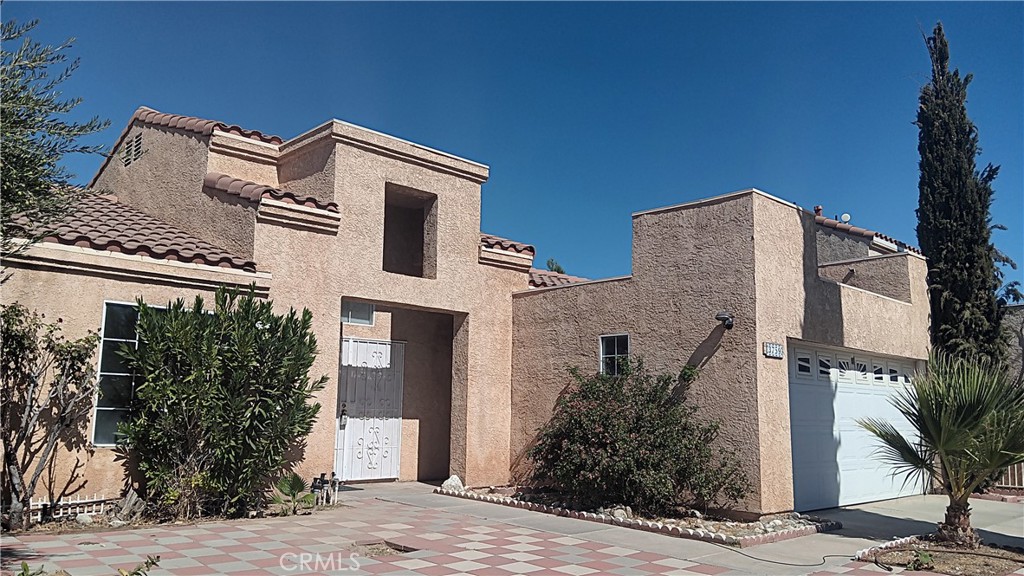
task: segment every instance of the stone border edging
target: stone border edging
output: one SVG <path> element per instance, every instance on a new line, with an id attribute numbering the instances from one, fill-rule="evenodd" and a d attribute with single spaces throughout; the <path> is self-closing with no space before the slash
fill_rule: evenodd
<path id="1" fill-rule="evenodd" d="M 912 535 L 905 537 L 895 539 L 877 546 L 871 547 L 858 551 L 854 556 L 854 560 L 865 562 L 874 562 L 874 558 L 869 556 L 895 548 L 901 547 L 910 543 L 916 539 L 920 539 L 922 535 Z M 995 544 L 989 544 L 985 546 L 1008 551 L 1024 554 L 1024 548 L 1012 546 Z"/>
<path id="2" fill-rule="evenodd" d="M 842 523 L 835 521 L 828 521 L 809 526 L 791 529 L 760 535 L 739 537 L 711 532 L 700 529 L 684 528 L 646 520 L 626 518 L 619 518 L 606 514 L 578 511 L 519 500 L 510 497 L 476 493 L 471 491 L 459 491 L 436 488 L 433 493 L 454 497 L 491 503 L 570 518 L 584 520 L 662 534 L 669 536 L 736 546 L 741 548 L 782 541 L 822 532 L 842 529 Z"/>
<path id="3" fill-rule="evenodd" d="M 856 552 L 854 556 L 854 560 L 865 562 L 874 562 L 872 555 L 874 555 L 892 548 L 901 547 L 908 544 L 918 538 L 917 534 L 892 540 L 879 545 L 863 549 Z"/>

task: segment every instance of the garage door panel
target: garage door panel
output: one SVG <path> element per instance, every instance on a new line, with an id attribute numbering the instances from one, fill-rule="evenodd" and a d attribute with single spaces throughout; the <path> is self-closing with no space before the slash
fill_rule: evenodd
<path id="1" fill-rule="evenodd" d="M 904 484 L 902 476 L 893 478 L 891 468 L 879 461 L 876 453 L 877 445 L 873 436 L 858 425 L 856 420 L 867 417 L 889 419 L 904 436 L 913 437 L 913 430 L 900 413 L 890 404 L 889 399 L 894 392 L 908 384 L 911 360 L 875 358 L 851 351 L 797 347 L 790 350 L 790 398 L 795 509 L 811 510 L 873 501 L 921 493 L 920 484 Z"/>

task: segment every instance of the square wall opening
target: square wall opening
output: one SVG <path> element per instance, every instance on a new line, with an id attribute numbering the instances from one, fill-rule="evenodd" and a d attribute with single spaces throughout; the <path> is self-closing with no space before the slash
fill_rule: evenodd
<path id="1" fill-rule="evenodd" d="M 387 272 L 426 278 L 436 278 L 437 228 L 436 205 L 437 195 L 398 185 L 387 183 L 385 190 L 385 206 L 383 256 L 383 270 Z"/>

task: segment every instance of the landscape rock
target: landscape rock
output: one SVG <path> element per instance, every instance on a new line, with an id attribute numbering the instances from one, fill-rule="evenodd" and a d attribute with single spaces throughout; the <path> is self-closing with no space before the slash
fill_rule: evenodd
<path id="1" fill-rule="evenodd" d="M 616 519 L 625 519 L 629 517 L 626 510 L 618 508 L 613 511 L 612 514 Z"/>
<path id="2" fill-rule="evenodd" d="M 458 475 L 453 475 L 445 481 L 441 486 L 442 489 L 450 490 L 458 492 L 462 492 L 465 491 L 465 487 L 462 482 Z"/>
<path id="3" fill-rule="evenodd" d="M 91 515 L 83 513 L 76 515 L 76 523 L 83 525 L 91 525 L 94 521 Z"/>
<path id="4" fill-rule="evenodd" d="M 122 520 L 116 519 L 112 519 L 109 523 L 111 527 L 120 527 L 130 524 L 127 522 Z"/>

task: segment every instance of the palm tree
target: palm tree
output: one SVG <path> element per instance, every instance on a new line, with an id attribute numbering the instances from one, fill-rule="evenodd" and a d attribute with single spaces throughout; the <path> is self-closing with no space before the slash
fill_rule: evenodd
<path id="1" fill-rule="evenodd" d="M 290 506 L 292 516 L 297 514 L 300 505 L 312 506 L 315 502 L 315 495 L 311 493 L 302 494 L 309 489 L 301 476 L 294 472 L 284 474 L 275 485 L 279 494 L 273 494 L 273 502 L 282 506 L 282 511 L 286 512 Z"/>
<path id="2" fill-rule="evenodd" d="M 857 420 L 861 426 L 876 436 L 880 446 L 877 452 L 881 460 L 893 466 L 893 475 L 905 474 L 907 482 L 916 478 L 941 479 L 949 498 L 944 520 L 938 526 L 938 539 L 974 547 L 981 543 L 970 524 L 969 497 L 980 484 L 999 470 L 1024 461 L 1024 388 L 1012 382 L 1005 366 L 981 357 L 957 357 L 936 351 L 929 360 L 927 372 L 916 376 L 910 386 L 896 393 L 890 400 L 917 431 L 917 439 L 906 438 L 889 422 L 874 418 Z"/>

